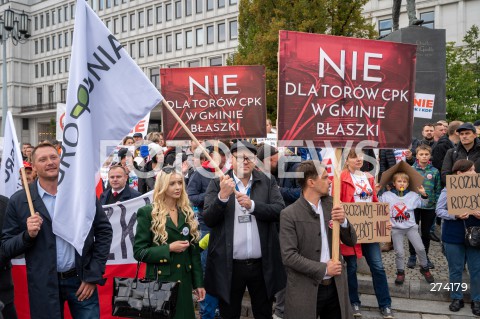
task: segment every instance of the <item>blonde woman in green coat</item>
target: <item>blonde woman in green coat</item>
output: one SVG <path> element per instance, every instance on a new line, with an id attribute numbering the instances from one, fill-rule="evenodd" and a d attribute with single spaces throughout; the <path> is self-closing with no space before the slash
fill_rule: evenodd
<path id="1" fill-rule="evenodd" d="M 142 261 L 147 263 L 146 272 L 146 277 L 152 279 L 156 278 L 156 270 L 160 281 L 176 281 L 180 283 L 175 315 L 174 319 L 195 319 L 192 291 L 197 295 L 199 301 L 204 300 L 205 294 L 198 242 L 200 238 L 200 233 L 198 229 L 198 223 L 195 219 L 185 189 L 183 176 L 171 167 L 164 167 L 161 173 L 157 175 L 153 196 L 153 204 L 140 208 L 137 213 L 137 224 L 134 247 L 134 256 L 138 261 L 144 256 Z"/>

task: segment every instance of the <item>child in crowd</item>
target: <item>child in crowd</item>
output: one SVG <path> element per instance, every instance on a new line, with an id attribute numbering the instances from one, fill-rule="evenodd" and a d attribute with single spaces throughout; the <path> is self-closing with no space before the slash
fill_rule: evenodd
<path id="1" fill-rule="evenodd" d="M 392 227 L 391 233 L 396 257 L 395 261 L 397 269 L 397 276 L 395 282 L 398 285 L 402 285 L 405 279 L 404 248 L 404 236 L 406 235 L 409 240 L 412 244 L 418 257 L 421 266 L 420 271 L 428 283 L 433 283 L 434 279 L 427 265 L 427 259 L 425 249 L 418 231 L 418 226 L 415 221 L 414 209 L 425 206 L 428 202 L 428 196 L 423 186 L 418 187 L 418 191 L 421 195 L 408 190 L 409 182 L 409 176 L 403 172 L 398 172 L 393 175 L 393 181 L 394 189 L 383 193 L 379 198 L 380 201 L 389 204 Z"/>

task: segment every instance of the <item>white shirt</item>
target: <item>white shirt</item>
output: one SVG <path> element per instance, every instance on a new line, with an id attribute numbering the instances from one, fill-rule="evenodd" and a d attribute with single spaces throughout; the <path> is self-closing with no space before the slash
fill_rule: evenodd
<path id="1" fill-rule="evenodd" d="M 319 216 L 321 232 L 321 236 L 322 244 L 321 251 L 320 262 L 327 264 L 327 262 L 331 259 L 330 254 L 329 244 L 327 235 L 327 231 L 325 227 L 325 224 L 323 211 L 321 203 L 321 199 L 320 199 L 317 206 L 313 204 L 310 201 L 309 203 L 312 207 L 312 208 Z M 345 219 L 345 220 L 341 225 L 342 228 L 347 228 L 348 224 L 348 222 L 346 218 Z M 331 276 L 326 274 L 325 273 L 324 279 L 328 279 L 332 277 Z"/>
<path id="2" fill-rule="evenodd" d="M 360 174 L 350 173 L 355 188 L 354 197 L 354 201 L 357 202 L 372 202 L 373 190 L 368 179 L 368 178 L 364 172 L 360 172 Z"/>
<path id="3" fill-rule="evenodd" d="M 240 205 L 235 197 L 234 235 L 233 242 L 233 259 L 245 260 L 246 259 L 256 259 L 262 257 L 258 227 L 255 216 L 250 214 L 255 210 L 255 204 L 252 199 L 252 203 L 251 208 L 248 210 L 240 206 Z M 252 174 L 246 186 L 242 182 L 233 172 L 233 175 L 236 187 L 240 193 L 247 194 L 252 185 Z M 240 223 L 238 217 L 246 214 L 250 215 L 251 222 L 247 223 Z M 228 202 L 228 199 L 222 199 L 219 194 L 218 197 L 222 202 Z"/>

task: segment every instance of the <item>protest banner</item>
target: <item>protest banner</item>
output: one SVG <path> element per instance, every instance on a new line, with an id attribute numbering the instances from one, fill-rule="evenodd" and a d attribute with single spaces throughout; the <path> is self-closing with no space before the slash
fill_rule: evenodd
<path id="1" fill-rule="evenodd" d="M 152 202 L 153 191 L 136 198 L 129 201 L 103 206 L 113 230 L 113 238 L 109 256 L 104 277 L 107 278 L 105 286 L 97 286 L 100 300 L 100 318 L 117 318 L 111 316 L 111 302 L 113 287 L 113 277 L 134 277 L 135 275 L 137 261 L 133 258 L 133 246 L 136 227 L 136 213 L 138 209 Z M 26 272 L 25 260 L 19 258 L 12 261 L 13 265 L 12 272 L 15 288 L 15 302 L 19 319 L 26 319 L 30 318 Z M 68 309 L 64 318 L 71 318 Z M 140 275 L 143 279 L 144 271 L 142 270 Z"/>
<path id="2" fill-rule="evenodd" d="M 318 147 L 323 147 L 326 140 L 331 142 L 331 147 L 345 147 L 346 141 L 353 141 L 354 145 L 365 140 L 378 142 L 378 148 L 407 148 L 411 142 L 412 136 L 416 45 L 287 31 L 280 31 L 279 49 L 280 53 L 279 68 L 278 131 L 278 139 L 286 141 L 299 140 L 313 140 Z"/>
<path id="3" fill-rule="evenodd" d="M 3 134 L 4 138 L 4 143 L 2 153 L 2 161 L 0 167 L 0 195 L 3 195 L 9 198 L 18 190 L 22 188 L 22 185 L 20 179 L 20 170 L 24 167 L 23 163 L 22 154 L 20 149 L 11 111 L 7 111 L 7 116 L 5 120 L 4 130 Z"/>
<path id="4" fill-rule="evenodd" d="M 474 175 L 447 175 L 446 178 L 447 200 L 447 205 L 448 213 L 452 215 L 460 215 L 468 212 L 470 214 L 480 210 L 480 174 Z"/>
<path id="5" fill-rule="evenodd" d="M 433 114 L 434 110 L 435 96 L 434 94 L 429 94 L 415 93 L 414 104 L 414 117 L 419 118 L 432 119 Z"/>
<path id="6" fill-rule="evenodd" d="M 160 70 L 162 92 L 170 109 L 174 111 L 183 121 L 191 132 L 199 139 L 239 139 L 266 136 L 265 68 L 261 66 L 229 66 L 224 67 L 172 68 Z M 189 135 L 167 109 L 163 107 L 162 111 L 164 132 L 168 132 L 166 136 L 166 140 L 181 140 L 190 139 Z"/>
<path id="7" fill-rule="evenodd" d="M 390 230 L 387 229 L 387 224 L 390 218 L 389 209 L 389 203 L 381 203 L 373 202 L 371 203 L 342 203 L 347 219 L 353 226 L 356 232 L 357 238 L 357 243 L 367 243 L 386 242 L 390 242 Z"/>

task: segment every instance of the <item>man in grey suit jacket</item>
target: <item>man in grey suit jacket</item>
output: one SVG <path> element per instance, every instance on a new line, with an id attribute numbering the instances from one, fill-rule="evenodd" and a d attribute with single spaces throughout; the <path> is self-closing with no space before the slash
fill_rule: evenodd
<path id="1" fill-rule="evenodd" d="M 353 317 L 348 294 L 348 288 L 345 267 L 342 261 L 332 261 L 331 256 L 332 230 L 330 226 L 332 220 L 338 221 L 340 225 L 340 238 L 343 243 L 349 246 L 354 246 L 357 239 L 353 226 L 349 223 L 341 206 L 333 207 L 332 197 L 329 196 L 329 189 L 331 182 L 325 169 L 318 161 L 305 161 L 299 165 L 297 172 L 303 174 L 302 178 L 297 179 L 302 189 L 302 195 L 297 201 L 283 210 L 280 215 L 280 243 L 282 258 L 287 274 L 287 280 L 284 319 L 298 318 L 299 313 L 305 319 L 327 318 L 349 319 Z"/>

